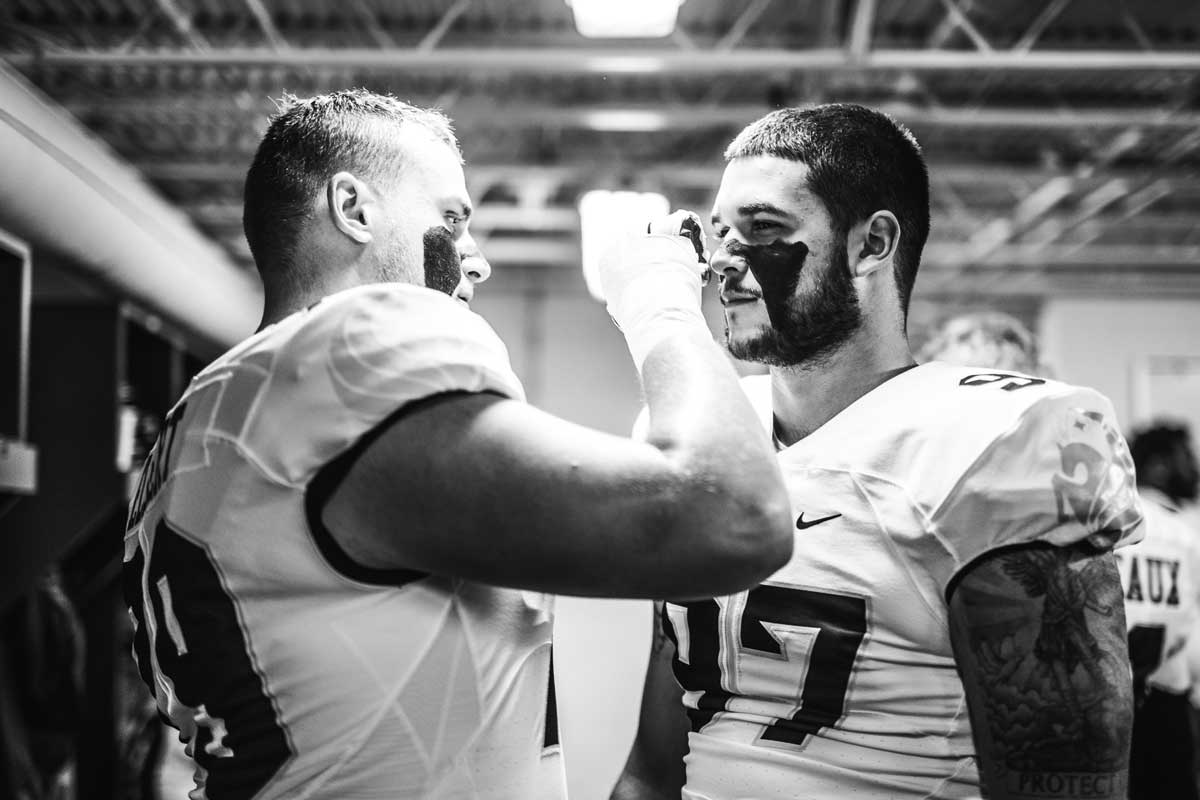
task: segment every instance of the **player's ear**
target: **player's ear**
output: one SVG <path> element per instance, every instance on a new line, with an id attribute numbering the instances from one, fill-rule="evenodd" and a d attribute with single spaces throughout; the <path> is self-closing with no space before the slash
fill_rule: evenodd
<path id="1" fill-rule="evenodd" d="M 901 233 L 898 220 L 892 212 L 885 210 L 876 212 L 863 222 L 851 228 L 847 245 L 847 251 L 851 256 L 851 265 L 853 276 L 858 277 L 867 275 L 882 267 L 891 265 L 900 239 Z"/>
<path id="2" fill-rule="evenodd" d="M 341 171 L 330 177 L 326 184 L 326 195 L 329 215 L 332 222 L 338 230 L 359 244 L 366 244 L 373 240 L 371 225 L 374 209 L 374 194 L 366 184 L 349 172 Z"/>

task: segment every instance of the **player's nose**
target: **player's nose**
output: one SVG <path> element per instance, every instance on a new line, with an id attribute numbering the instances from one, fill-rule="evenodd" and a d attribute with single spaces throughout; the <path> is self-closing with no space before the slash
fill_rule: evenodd
<path id="1" fill-rule="evenodd" d="M 490 264 L 483 255 L 477 243 L 469 233 L 464 233 L 458 242 L 458 248 L 462 264 L 462 270 L 464 274 L 472 284 L 482 283 L 490 278 L 492 271 Z"/>
<path id="2" fill-rule="evenodd" d="M 713 272 L 722 278 L 738 278 L 745 274 L 748 268 L 745 259 L 737 252 L 739 247 L 743 245 L 731 232 L 725 237 L 713 251 L 710 258 L 710 264 Z"/>

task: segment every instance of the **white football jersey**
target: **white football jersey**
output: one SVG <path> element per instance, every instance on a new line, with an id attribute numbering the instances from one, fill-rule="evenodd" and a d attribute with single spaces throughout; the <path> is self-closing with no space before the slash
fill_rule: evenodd
<path id="1" fill-rule="evenodd" d="M 272 798 L 562 798 L 565 784 L 550 704 L 551 600 L 545 596 L 405 570 L 371 570 L 351 562 L 319 520 L 319 511 L 360 444 L 413 401 L 446 392 L 492 392 L 524 399 L 502 343 L 484 321 L 447 296 L 419 286 L 370 285 L 340 292 L 252 336 L 198 374 L 176 406 L 145 466 L 131 509 L 125 542 L 125 583 L 135 625 L 135 656 L 163 714 L 178 728 L 197 769 L 192 800 L 268 800 Z"/>
<path id="2" fill-rule="evenodd" d="M 692 724 L 684 797 L 699 800 L 788 797 L 878 800 L 981 797 L 966 702 L 949 638 L 947 597 L 965 566 L 998 548 L 1038 541 L 1062 546 L 1087 538 L 1103 546 L 1140 535 L 1141 516 L 1129 456 L 1108 401 L 1096 392 L 1046 380 L 932 363 L 903 372 L 865 395 L 804 439 L 778 453 L 796 521 L 794 554 L 789 563 L 758 587 L 732 596 L 664 605 L 664 627 L 676 643 L 675 671 Z M 772 423 L 769 377 L 744 378 L 744 387 L 770 431 Z"/>
<path id="3" fill-rule="evenodd" d="M 1177 694 L 1189 693 L 1192 685 L 1192 676 L 1184 650 L 1200 621 L 1200 532 L 1193 531 L 1166 497 L 1152 488 L 1140 487 L 1146 524 L 1143 541 L 1116 553 L 1125 595 L 1126 620 L 1129 631 L 1130 655 L 1136 675 L 1145 675 L 1149 685 Z"/>

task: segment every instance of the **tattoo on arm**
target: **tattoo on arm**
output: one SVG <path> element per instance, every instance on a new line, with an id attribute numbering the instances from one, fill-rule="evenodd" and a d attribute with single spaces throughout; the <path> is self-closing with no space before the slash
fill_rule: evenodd
<path id="1" fill-rule="evenodd" d="M 1132 706 L 1132 696 L 1121 587 L 1112 554 L 1097 554 L 1085 545 L 1065 548 L 1037 545 L 990 556 L 965 574 L 951 598 L 952 639 L 968 699 L 983 778 L 992 798 L 1125 798 Z"/>

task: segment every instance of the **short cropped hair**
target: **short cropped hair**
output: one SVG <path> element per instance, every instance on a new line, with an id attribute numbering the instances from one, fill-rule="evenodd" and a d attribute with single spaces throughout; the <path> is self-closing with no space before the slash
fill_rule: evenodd
<path id="1" fill-rule="evenodd" d="M 418 108 L 394 97 L 354 88 L 305 99 L 286 94 L 280 102 L 280 112 L 273 117 L 247 173 L 244 190 L 243 228 L 254 260 L 264 280 L 282 275 L 291 263 L 303 226 L 307 224 L 313 199 L 331 176 L 344 169 L 365 178 L 396 173 L 403 165 L 404 154 L 397 145 L 397 128 L 412 125 L 423 128 L 463 158 L 449 119 L 438 111 Z"/>
<path id="2" fill-rule="evenodd" d="M 902 310 L 907 310 L 921 255 L 930 227 L 928 171 L 918 142 L 906 128 L 883 113 L 856 104 L 827 104 L 814 107 L 779 109 L 748 125 L 725 150 L 725 160 L 766 155 L 801 162 L 809 166 L 808 187 L 824 204 L 832 219 L 837 233 L 844 237 L 850 227 L 880 210 L 890 210 L 899 220 L 901 234 L 894 270 Z"/>
<path id="3" fill-rule="evenodd" d="M 1135 430 L 1130 438 L 1130 449 L 1136 472 L 1140 475 L 1145 471 L 1149 462 L 1157 458 L 1170 458 L 1175 452 L 1192 446 L 1190 429 L 1186 423 L 1166 420 L 1158 420 L 1145 427 Z"/>
<path id="4" fill-rule="evenodd" d="M 957 315 L 943 322 L 920 351 L 919 361 L 945 360 L 964 365 L 1010 370 L 1028 374 L 1040 374 L 1044 371 L 1040 363 L 1036 337 L 1021 321 L 1007 313 L 996 311 L 977 311 Z"/>

